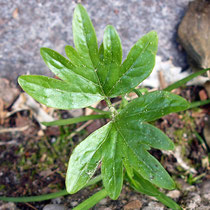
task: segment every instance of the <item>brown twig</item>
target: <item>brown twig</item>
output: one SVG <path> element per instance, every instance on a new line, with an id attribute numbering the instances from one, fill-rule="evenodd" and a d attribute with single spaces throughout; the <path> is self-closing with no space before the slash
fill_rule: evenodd
<path id="1" fill-rule="evenodd" d="M 17 141 L 15 140 L 10 140 L 12 141 L 4 142 L 0 142 L 0 146 L 9 145 L 17 145 Z"/>
<path id="2" fill-rule="evenodd" d="M 158 75 L 160 86 L 160 88 L 161 90 L 167 87 L 167 85 L 162 71 L 158 71 Z"/>
<path id="3" fill-rule="evenodd" d="M 14 128 L 2 128 L 0 129 L 0 133 L 15 132 L 19 132 L 24 131 L 29 128 L 29 125 L 26 125 L 26 126 Z"/>
<path id="4" fill-rule="evenodd" d="M 26 203 L 25 202 L 26 205 L 35 210 L 39 210 L 38 209 L 31 205 L 32 204 Z"/>

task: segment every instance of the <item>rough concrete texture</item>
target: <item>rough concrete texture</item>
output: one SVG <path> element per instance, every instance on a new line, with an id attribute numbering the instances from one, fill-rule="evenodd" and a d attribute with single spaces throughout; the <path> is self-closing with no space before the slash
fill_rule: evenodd
<path id="1" fill-rule="evenodd" d="M 15 81 L 18 75 L 29 73 L 32 74 L 41 74 L 50 75 L 50 72 L 45 65 L 40 56 L 39 51 L 39 47 L 49 47 L 63 54 L 64 56 L 64 46 L 68 44 L 73 45 L 72 36 L 72 17 L 73 11 L 78 1 L 68 0 L 69 1 L 61 0 L 48 1 L 46 0 L 0 0 L 0 77 L 6 77 Z M 159 37 L 159 49 L 158 54 L 165 59 L 171 59 L 176 66 L 186 67 L 185 60 L 183 54 L 178 50 L 178 46 L 176 42 L 176 33 L 178 25 L 186 10 L 190 0 L 179 0 L 177 1 L 163 0 L 90 0 L 80 1 L 86 8 L 94 24 L 99 43 L 102 41 L 103 33 L 104 29 L 107 24 L 111 24 L 115 26 L 120 35 L 122 41 L 124 52 L 124 58 L 133 44 L 143 35 L 151 30 L 157 30 Z"/>

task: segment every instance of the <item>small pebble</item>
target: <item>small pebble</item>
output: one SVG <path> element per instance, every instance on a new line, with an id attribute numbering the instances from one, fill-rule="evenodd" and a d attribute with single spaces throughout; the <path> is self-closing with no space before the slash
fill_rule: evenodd
<path id="1" fill-rule="evenodd" d="M 72 203 L 71 201 L 71 205 L 74 207 L 78 205 L 78 202 L 77 201 L 73 201 Z"/>
<path id="2" fill-rule="evenodd" d="M 124 210 L 137 210 L 141 208 L 142 207 L 142 203 L 138 200 L 134 200 L 128 203 L 128 204 L 124 206 Z"/>
<path id="3" fill-rule="evenodd" d="M 99 203 L 99 204 L 104 205 L 107 203 L 107 199 L 106 198 L 102 199 Z"/>
<path id="4" fill-rule="evenodd" d="M 44 206 L 43 210 L 67 210 L 67 208 L 63 205 L 53 204 L 49 204 L 45 206 Z"/>
<path id="5" fill-rule="evenodd" d="M 179 198 L 181 194 L 179 190 L 174 190 L 169 192 L 168 191 L 167 196 L 168 196 L 173 199 L 178 199 Z"/>

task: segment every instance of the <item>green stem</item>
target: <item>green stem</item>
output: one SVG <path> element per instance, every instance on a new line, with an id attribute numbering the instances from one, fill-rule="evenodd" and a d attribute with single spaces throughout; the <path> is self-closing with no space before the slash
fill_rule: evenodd
<path id="1" fill-rule="evenodd" d="M 48 126 L 56 126 L 67 125 L 81 122 L 90 120 L 99 119 L 109 118 L 111 117 L 107 114 L 97 114 L 99 115 L 94 115 L 82 116 L 74 118 L 64 119 L 48 122 L 42 122 L 43 125 Z"/>
<path id="2" fill-rule="evenodd" d="M 189 108 L 187 109 L 189 109 L 201 106 L 205 105 L 210 103 L 210 99 L 206 100 L 193 102 L 191 103 Z"/>
<path id="3" fill-rule="evenodd" d="M 209 153 L 210 151 L 210 149 L 206 141 L 196 132 L 195 133 L 195 134 L 197 138 L 200 142 L 202 147 L 203 147 L 204 150 L 208 150 Z"/>
<path id="4" fill-rule="evenodd" d="M 133 89 L 133 91 L 138 95 L 136 96 L 141 97 L 142 95 L 142 93 L 137 89 Z"/>
<path id="5" fill-rule="evenodd" d="M 36 202 L 43 201 L 56 198 L 59 197 L 64 196 L 69 194 L 66 190 L 63 190 L 53 193 L 37 196 L 21 197 L 6 197 L 4 196 L 0 197 L 0 200 L 4 201 L 13 202 L 19 202 L 23 203 L 28 202 Z M 95 184 L 101 180 L 102 179 L 101 175 L 99 175 L 88 182 L 85 187 L 87 187 L 91 185 Z"/>
<path id="6" fill-rule="evenodd" d="M 97 176 L 90 180 L 85 186 L 86 187 L 88 187 L 97 183 L 102 180 L 102 175 L 101 174 Z"/>
<path id="7" fill-rule="evenodd" d="M 107 115 L 112 114 L 108 111 L 104 111 L 90 106 L 87 107 L 90 109 L 91 109 L 96 112 L 103 114 L 109 114 Z"/>
<path id="8" fill-rule="evenodd" d="M 109 99 L 110 98 L 105 98 L 105 100 L 108 106 L 111 113 L 112 119 L 113 121 L 115 117 L 118 113 L 116 109 L 114 107 Z"/>
<path id="9" fill-rule="evenodd" d="M 103 189 L 101 190 L 90 197 L 86 200 L 84 201 L 76 207 L 72 209 L 75 210 L 84 210 L 89 209 L 95 205 L 101 200 L 106 197 L 107 197 L 108 194 L 107 193 L 105 189 Z"/>
<path id="10" fill-rule="evenodd" d="M 170 91 L 179 87 L 185 84 L 189 81 L 198 76 L 210 70 L 210 68 L 207 68 L 192 74 L 174 83 L 170 85 L 166 88 L 165 87 L 164 91 Z"/>
<path id="11" fill-rule="evenodd" d="M 21 203 L 30 202 L 35 202 L 47 200 L 55 198 L 69 194 L 66 190 L 63 190 L 53 193 L 37 196 L 21 197 L 0 197 L 0 200 L 4 201 L 13 202 L 23 202 Z"/>
<path id="12" fill-rule="evenodd" d="M 111 108 L 112 106 L 113 108 L 111 101 L 110 102 L 109 98 L 105 98 L 105 100 L 110 110 Z"/>

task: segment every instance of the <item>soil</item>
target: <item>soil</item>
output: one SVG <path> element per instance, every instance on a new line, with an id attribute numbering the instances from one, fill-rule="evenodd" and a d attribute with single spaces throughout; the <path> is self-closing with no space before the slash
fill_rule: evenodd
<path id="1" fill-rule="evenodd" d="M 32 109 L 13 109 L 19 97 L 15 97 L 10 103 L 5 104 L 2 99 L 0 127 L 4 129 L 0 134 L 0 196 L 18 197 L 25 196 L 40 195 L 59 191 L 65 188 L 65 175 L 69 157 L 74 147 L 84 138 L 99 127 L 106 123 L 106 120 L 97 120 L 90 123 L 83 129 L 78 129 L 85 123 L 79 123 L 75 125 L 56 127 L 46 127 L 40 126 L 40 122 Z M 210 105 L 188 110 L 183 112 L 170 114 L 160 119 L 153 123 L 168 135 L 172 139 L 176 146 L 175 152 L 169 153 L 153 149 L 150 151 L 163 165 L 177 183 L 177 189 L 171 192 L 165 191 L 171 197 L 184 208 L 191 209 L 210 209 L 209 191 L 210 187 L 206 188 L 209 184 L 210 175 L 209 166 L 209 147 L 205 143 L 205 138 L 203 134 L 204 125 L 210 112 Z M 138 193 L 134 191 L 125 183 L 121 194 L 118 200 L 113 201 L 108 198 L 103 199 L 92 209 L 142 209 L 146 210 L 151 209 L 167 209 L 153 198 Z M 4 202 L 0 202 L 0 209 L 42 209 L 50 209 L 50 204 L 56 209 L 71 209 L 96 192 L 101 188 L 101 183 L 97 183 L 94 187 L 90 187 L 75 194 L 42 202 L 24 203 L 19 203 L 13 204 Z M 197 86 L 191 86 L 176 90 L 176 93 L 184 97 L 189 101 L 196 101 L 200 100 L 199 91 L 205 91 L 203 87 Z M 74 117 L 75 112 L 54 110 L 41 106 L 39 107 L 53 118 L 63 117 L 62 118 Z M 97 105 L 100 108 L 104 108 L 104 101 Z M 85 113 L 85 109 L 79 111 L 80 115 Z M 114 102 L 121 100 L 115 98 Z M 200 139 L 204 139 L 202 143 Z"/>

